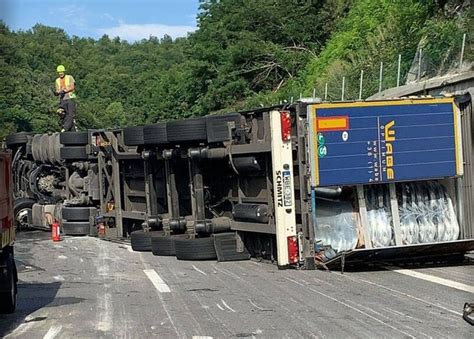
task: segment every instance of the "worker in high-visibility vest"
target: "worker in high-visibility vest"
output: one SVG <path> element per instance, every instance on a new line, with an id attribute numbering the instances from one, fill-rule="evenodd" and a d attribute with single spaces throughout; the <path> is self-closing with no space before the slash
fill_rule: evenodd
<path id="1" fill-rule="evenodd" d="M 65 67 L 62 65 L 58 65 L 57 68 L 58 77 L 55 82 L 55 94 L 60 97 L 60 103 L 58 113 L 61 119 L 62 128 L 61 132 L 70 131 L 75 130 L 75 120 L 76 106 L 74 100 L 76 96 L 74 92 L 75 86 L 75 82 L 74 78 L 70 75 L 65 75 Z"/>

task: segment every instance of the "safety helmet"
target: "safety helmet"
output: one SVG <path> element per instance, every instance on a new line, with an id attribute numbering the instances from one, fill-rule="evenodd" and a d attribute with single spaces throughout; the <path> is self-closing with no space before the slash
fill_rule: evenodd
<path id="1" fill-rule="evenodd" d="M 57 67 L 57 71 L 58 73 L 63 72 L 65 72 L 65 68 L 64 65 L 58 65 Z"/>

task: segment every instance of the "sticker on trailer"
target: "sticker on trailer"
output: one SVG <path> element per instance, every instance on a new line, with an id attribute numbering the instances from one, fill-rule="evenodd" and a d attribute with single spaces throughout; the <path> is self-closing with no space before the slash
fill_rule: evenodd
<path id="1" fill-rule="evenodd" d="M 291 172 L 289 171 L 284 171 L 282 172 L 283 182 L 283 205 L 286 207 L 291 207 L 292 205 L 292 198 L 291 177 Z"/>
<path id="2" fill-rule="evenodd" d="M 450 177 L 462 175 L 462 151 L 459 112 L 453 98 L 442 98 L 343 103 L 328 103 L 308 105 L 308 113 L 310 121 L 312 186 L 358 185 L 356 184 L 384 183 Z M 321 135 L 324 135 L 324 144 L 320 144 Z"/>

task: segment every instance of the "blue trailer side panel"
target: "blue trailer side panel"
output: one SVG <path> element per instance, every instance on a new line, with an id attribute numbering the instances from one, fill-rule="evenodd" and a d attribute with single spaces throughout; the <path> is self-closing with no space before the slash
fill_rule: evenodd
<path id="1" fill-rule="evenodd" d="M 442 99 L 398 100 L 379 102 L 366 102 L 319 104 L 308 106 L 311 122 L 312 182 L 313 186 L 325 186 L 382 183 L 450 177 L 462 174 L 462 164 L 458 126 L 458 111 L 452 97 Z"/>

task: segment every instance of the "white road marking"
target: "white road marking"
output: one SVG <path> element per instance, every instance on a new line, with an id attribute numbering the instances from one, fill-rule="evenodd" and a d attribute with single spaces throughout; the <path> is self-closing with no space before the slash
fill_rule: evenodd
<path id="1" fill-rule="evenodd" d="M 206 276 L 207 276 L 207 273 L 206 273 L 198 268 L 194 265 L 192 265 L 193 269 L 202 274 Z"/>
<path id="2" fill-rule="evenodd" d="M 224 311 L 224 309 L 220 304 L 216 304 L 216 305 L 220 310 Z"/>
<path id="3" fill-rule="evenodd" d="M 5 339 L 10 338 L 16 338 L 24 334 L 25 333 L 30 331 L 31 327 L 38 324 L 38 322 L 26 322 L 28 323 L 23 323 L 21 324 L 15 329 L 4 337 Z"/>
<path id="4" fill-rule="evenodd" d="M 154 269 L 145 269 L 144 272 L 155 287 L 159 292 L 163 293 L 167 293 L 171 292 L 169 286 L 165 283 Z"/>
<path id="5" fill-rule="evenodd" d="M 192 339 L 213 339 L 213 337 L 211 336 L 192 336 Z"/>
<path id="6" fill-rule="evenodd" d="M 61 275 L 57 275 L 53 277 L 55 279 L 53 280 L 60 281 L 65 281 L 65 278 Z"/>
<path id="7" fill-rule="evenodd" d="M 61 255 L 60 256 L 59 254 L 58 259 L 63 259 L 63 260 L 67 259 L 67 256 Z"/>
<path id="8" fill-rule="evenodd" d="M 160 300 L 162 306 L 164 310 L 171 325 L 179 338 L 185 338 L 185 334 L 180 333 L 180 332 L 174 323 L 173 318 L 172 318 L 164 300 L 163 295 L 159 292 L 157 292 L 157 295 Z M 143 259 L 142 253 L 138 252 L 141 261 L 143 266 L 145 267 L 149 267 L 149 266 Z"/>
<path id="9" fill-rule="evenodd" d="M 59 334 L 62 329 L 62 326 L 60 325 L 52 325 L 44 336 L 43 339 L 53 339 Z"/>
<path id="10" fill-rule="evenodd" d="M 237 312 L 232 308 L 222 299 L 221 300 L 222 304 L 228 309 L 232 312 L 235 313 Z"/>
<path id="11" fill-rule="evenodd" d="M 110 258 L 109 246 L 101 244 L 98 247 L 99 254 L 94 257 L 94 264 L 97 270 L 97 275 L 101 278 L 102 282 L 101 286 L 97 290 L 96 296 L 97 302 L 97 311 L 96 316 L 97 320 L 96 325 L 96 329 L 103 332 L 110 332 L 114 327 L 114 320 L 113 316 L 114 310 L 113 298 L 111 292 L 111 284 L 107 281 L 111 275 L 108 258 Z"/>
<path id="12" fill-rule="evenodd" d="M 41 312 L 37 312 L 30 314 L 26 316 L 23 323 L 21 324 L 11 332 L 4 337 L 5 339 L 8 338 L 17 338 L 28 332 L 33 332 L 32 327 L 33 327 L 37 326 L 42 324 L 40 323 L 42 322 L 34 321 L 36 317 L 46 317 L 48 316 L 48 312 L 43 309 L 42 308 Z"/>
<path id="13" fill-rule="evenodd" d="M 409 276 L 423 280 L 446 286 L 466 292 L 473 293 L 474 295 L 474 286 L 472 286 L 447 279 L 442 278 L 427 274 L 418 272 L 416 271 L 389 266 L 386 266 L 387 269 L 394 272 Z"/>
<path id="14" fill-rule="evenodd" d="M 450 275 L 454 275 L 465 280 L 467 279 L 469 281 L 471 280 L 472 276 L 474 273 L 466 273 L 457 271 L 449 270 L 450 271 L 437 268 L 431 268 L 429 269 L 437 272 L 444 273 Z"/>

